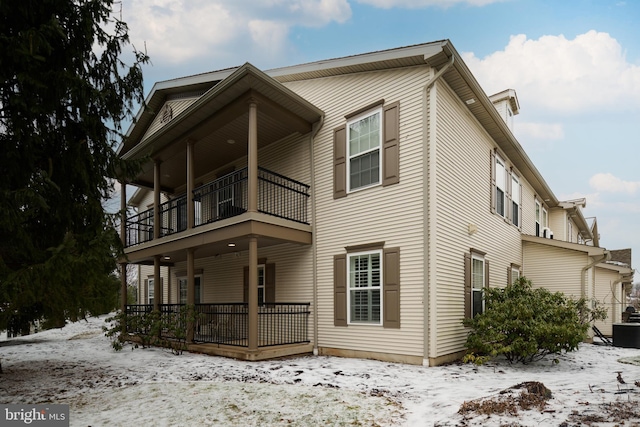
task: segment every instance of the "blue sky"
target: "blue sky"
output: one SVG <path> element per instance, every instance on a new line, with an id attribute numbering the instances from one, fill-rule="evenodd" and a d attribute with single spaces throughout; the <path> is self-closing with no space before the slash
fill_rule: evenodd
<path id="1" fill-rule="evenodd" d="M 597 216 L 602 246 L 610 249 L 633 248 L 634 266 L 640 267 L 640 175 L 638 168 L 640 137 L 640 1 L 593 0 L 277 0 L 132 0 L 123 2 L 123 19 L 129 24 L 131 41 L 137 49 L 146 48 L 153 64 L 144 68 L 146 93 L 158 81 L 240 65 L 247 62 L 266 69 L 446 39 L 452 42 L 489 96 L 509 87 L 516 90 L 522 111 L 515 119 L 516 136 L 559 200 L 587 197 L 586 217 Z"/>

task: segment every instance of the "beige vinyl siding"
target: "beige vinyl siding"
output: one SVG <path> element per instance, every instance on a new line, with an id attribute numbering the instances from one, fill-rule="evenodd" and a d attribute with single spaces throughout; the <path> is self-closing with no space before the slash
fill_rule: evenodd
<path id="1" fill-rule="evenodd" d="M 315 188 L 316 200 L 315 233 L 317 252 L 318 312 L 319 346 L 323 347 L 416 356 L 423 356 L 423 292 L 425 281 L 424 267 L 425 251 L 423 245 L 423 121 L 423 87 L 431 75 L 427 66 L 348 75 L 320 79 L 285 83 L 287 87 L 326 112 L 325 121 L 314 142 L 315 160 Z M 333 199 L 333 129 L 346 123 L 344 116 L 384 98 L 386 104 L 400 101 L 400 183 L 386 187 L 378 186 L 351 193 L 340 199 Z M 333 256 L 345 253 L 345 246 L 385 241 L 384 247 L 400 247 L 400 329 L 385 329 L 381 326 L 365 325 L 334 326 L 333 299 Z"/>
<path id="2" fill-rule="evenodd" d="M 582 268 L 588 265 L 589 259 L 586 253 L 577 251 L 553 247 L 531 242 L 524 242 L 524 250 L 523 275 L 533 282 L 534 287 L 543 287 L 552 292 L 563 292 L 566 296 L 582 297 L 581 282 L 581 276 Z M 589 274 L 587 274 L 587 289 L 589 281 Z"/>
<path id="3" fill-rule="evenodd" d="M 307 303 L 313 303 L 313 274 L 312 247 L 290 244 L 283 244 L 264 248 L 258 248 L 258 259 L 266 258 L 266 262 L 275 264 L 276 276 L 276 302 Z M 244 267 L 248 265 L 248 251 L 237 252 L 213 257 L 195 259 L 194 268 L 203 272 L 201 282 L 203 303 L 234 303 L 243 302 L 243 275 Z M 186 262 L 176 263 L 173 272 L 172 283 L 178 284 L 176 274 L 182 274 L 186 272 Z M 313 332 L 313 313 L 309 318 L 308 329 L 311 340 Z"/>
<path id="4" fill-rule="evenodd" d="M 148 304 L 148 292 L 144 281 L 154 276 L 154 265 L 140 265 L 139 268 L 138 284 L 139 282 L 138 293 L 138 304 Z M 159 302 L 163 304 L 170 303 L 169 296 L 169 286 L 173 287 L 175 282 L 173 280 L 169 283 L 169 268 L 165 266 L 161 266 L 160 270 L 162 291 L 162 298 Z"/>
<path id="5" fill-rule="evenodd" d="M 567 218 L 566 211 L 559 208 L 549 209 L 549 227 L 554 234 L 554 239 L 564 241 L 568 241 L 567 236 Z"/>
<path id="6" fill-rule="evenodd" d="M 162 113 L 166 105 L 170 106 L 172 110 L 172 117 L 175 118 L 176 117 L 189 106 L 199 98 L 197 97 L 188 97 L 190 98 L 185 98 L 167 101 L 156 113 L 156 116 L 151 124 L 147 130 L 141 141 L 143 141 L 155 133 L 166 124 L 169 122 L 162 123 L 163 114 Z"/>
<path id="7" fill-rule="evenodd" d="M 525 234 L 535 236 L 536 232 L 535 202 L 535 191 L 529 183 L 522 176 L 520 179 L 522 186 L 522 233 Z"/>
<path id="8" fill-rule="evenodd" d="M 491 185 L 490 152 L 496 147 L 490 137 L 468 110 L 465 104 L 455 96 L 445 83 L 438 81 L 436 88 L 436 148 L 435 165 L 436 169 L 435 222 L 436 230 L 430 230 L 430 236 L 435 236 L 435 253 L 429 255 L 435 257 L 436 283 L 429 284 L 435 291 L 437 314 L 437 338 L 428 355 L 433 358 L 442 356 L 463 350 L 468 331 L 461 324 L 464 315 L 464 255 L 472 248 L 486 253 L 485 259 L 489 262 L 490 286 L 505 286 L 507 282 L 507 270 L 512 263 L 521 264 L 521 243 L 519 230 L 500 216 L 491 213 L 490 204 Z M 469 235 L 469 223 L 478 227 L 475 234 Z M 510 167 L 509 159 L 503 156 L 506 168 Z M 523 190 L 528 187 L 522 178 Z M 523 195 L 523 203 L 527 197 L 526 191 Z"/>
<path id="9" fill-rule="evenodd" d="M 619 273 L 616 271 L 595 267 L 595 287 L 594 298 L 598 301 L 607 309 L 607 318 L 603 321 L 596 321 L 595 324 L 604 335 L 611 336 L 613 323 L 621 322 L 622 305 L 621 292 L 621 283 L 614 284 L 620 277 Z"/>

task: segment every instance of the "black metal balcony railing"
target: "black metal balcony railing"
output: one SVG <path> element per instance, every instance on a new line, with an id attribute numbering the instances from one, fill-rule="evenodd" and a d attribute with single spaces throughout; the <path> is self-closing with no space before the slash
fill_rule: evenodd
<path id="1" fill-rule="evenodd" d="M 159 205 L 159 209 L 160 221 L 162 225 L 160 229 L 160 237 L 167 236 L 178 232 L 183 231 L 187 228 L 187 200 L 186 195 L 182 195 L 182 196 L 172 199 Z"/>
<path id="2" fill-rule="evenodd" d="M 248 209 L 247 167 L 226 175 L 193 190 L 193 199 L 195 216 L 194 225 L 199 226 L 242 214 Z M 301 223 L 308 224 L 307 206 L 310 186 L 260 167 L 258 171 L 258 211 L 270 215 Z M 159 205 L 160 238 L 185 230 L 187 226 L 187 196 L 183 195 Z M 127 247 L 153 240 L 153 208 L 126 219 L 126 243 Z"/>
<path id="3" fill-rule="evenodd" d="M 125 246 L 131 246 L 153 240 L 154 236 L 153 224 L 154 210 L 153 208 L 135 215 L 127 218 L 126 227 Z"/>
<path id="4" fill-rule="evenodd" d="M 246 347 L 248 335 L 248 305 L 244 303 L 229 303 L 225 304 L 195 304 L 197 322 L 194 326 L 194 342 L 219 344 Z M 258 341 L 260 347 L 291 344 L 309 343 L 308 322 L 310 314 L 310 303 L 269 303 L 258 306 Z M 153 305 L 127 305 L 126 309 L 127 319 L 127 332 L 131 334 L 148 334 L 151 329 L 150 321 L 144 319 L 150 316 L 153 310 Z M 183 310 L 184 304 L 160 304 L 160 319 L 167 320 L 171 317 L 174 321 L 178 316 L 183 322 L 186 329 L 186 317 Z M 163 336 L 163 329 L 159 332 Z M 166 338 L 173 338 L 167 334 Z"/>
<path id="5" fill-rule="evenodd" d="M 196 215 L 194 225 L 197 226 L 232 217 L 244 213 L 247 209 L 247 168 L 243 168 L 219 178 L 212 182 L 203 185 L 193 190 Z"/>

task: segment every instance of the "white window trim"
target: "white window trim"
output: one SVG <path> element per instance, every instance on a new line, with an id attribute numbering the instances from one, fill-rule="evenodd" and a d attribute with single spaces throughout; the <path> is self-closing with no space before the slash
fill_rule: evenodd
<path id="1" fill-rule="evenodd" d="M 500 189 L 502 192 L 502 201 L 503 211 L 501 214 L 498 210 L 498 196 L 497 191 L 495 196 L 496 202 L 496 213 L 504 218 L 507 218 L 507 211 L 510 207 L 506 207 L 507 193 L 507 188 L 506 176 L 507 178 L 506 162 L 496 152 L 495 159 L 496 189 Z M 498 177 L 498 164 L 502 165 L 502 184 L 501 186 Z"/>
<path id="2" fill-rule="evenodd" d="M 375 250 L 349 253 L 347 255 L 347 276 L 346 280 L 347 286 L 347 324 L 370 326 L 383 326 L 383 319 L 384 303 L 383 299 L 384 291 L 383 293 L 384 282 L 383 259 L 384 261 L 383 253 L 383 249 Z M 379 288 L 380 296 L 380 318 L 378 323 L 373 322 L 351 321 L 351 292 L 352 290 L 350 278 L 351 268 L 351 263 L 350 261 L 351 257 L 363 255 L 370 255 L 372 254 L 378 254 L 380 262 L 380 284 Z M 377 289 L 375 288 L 370 287 L 366 288 L 356 288 L 361 290 L 366 289 Z"/>
<path id="3" fill-rule="evenodd" d="M 155 290 L 154 283 L 155 281 L 153 277 L 149 277 L 147 280 L 147 302 L 148 304 L 152 304 L 151 299 L 153 298 L 155 302 Z"/>
<path id="4" fill-rule="evenodd" d="M 471 314 L 473 318 L 475 316 L 474 311 L 474 292 L 483 292 L 486 286 L 486 272 L 485 274 L 486 268 L 485 257 L 476 253 L 472 252 L 471 257 L 471 261 L 470 265 L 471 271 L 470 270 L 471 282 Z M 482 285 L 479 289 L 474 287 L 473 264 L 473 260 L 478 260 L 482 262 Z M 482 309 L 481 313 L 485 313 L 485 302 L 483 297 L 482 302 Z"/>
<path id="5" fill-rule="evenodd" d="M 567 234 L 568 234 L 567 239 L 568 242 L 573 242 L 573 224 L 570 218 L 567 222 L 568 227 Z"/>
<path id="6" fill-rule="evenodd" d="M 539 234 L 538 237 L 542 235 L 542 227 L 541 222 L 542 210 L 542 206 L 538 199 L 536 197 L 535 202 L 535 223 L 537 226 L 537 230 Z"/>
<path id="7" fill-rule="evenodd" d="M 180 281 L 183 280 L 187 281 L 189 277 L 185 276 L 182 276 L 182 275 L 176 277 L 178 284 L 178 303 L 182 305 L 180 291 Z M 203 299 L 203 275 L 201 274 L 196 274 L 193 279 L 198 278 L 200 279 L 200 292 L 199 299 L 201 303 Z"/>
<path id="8" fill-rule="evenodd" d="M 347 156 L 346 167 L 347 193 L 351 193 L 382 185 L 383 147 L 383 125 L 384 115 L 383 108 L 381 107 L 374 110 L 369 111 L 354 117 L 347 121 L 346 126 L 346 158 Z M 351 179 L 350 168 L 352 157 L 350 150 L 350 125 L 371 116 L 376 114 L 379 114 L 379 121 L 380 125 L 379 134 L 379 144 L 377 148 L 379 154 L 378 158 L 379 162 L 378 173 L 378 182 L 352 189 L 351 186 Z M 354 157 L 375 151 L 376 147 L 359 153 Z"/>
<path id="9" fill-rule="evenodd" d="M 511 175 L 511 200 L 512 204 L 509 208 L 511 211 L 511 218 L 512 224 L 519 228 L 521 226 L 522 218 L 520 218 L 520 200 L 522 188 L 521 189 L 520 179 L 514 172 Z M 518 217 L 518 221 L 516 224 L 513 220 L 515 216 L 513 209 L 513 204 L 516 203 L 517 209 L 516 207 Z M 513 191 L 514 187 L 518 189 L 518 198 L 514 197 Z"/>
<path id="10" fill-rule="evenodd" d="M 521 269 L 512 267 L 511 270 L 511 283 L 509 284 L 513 284 L 514 281 L 520 278 L 520 270 Z"/>

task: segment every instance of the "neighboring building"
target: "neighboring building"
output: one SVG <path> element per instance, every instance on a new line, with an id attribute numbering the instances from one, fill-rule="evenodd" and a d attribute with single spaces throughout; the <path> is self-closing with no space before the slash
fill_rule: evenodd
<path id="1" fill-rule="evenodd" d="M 141 265 L 141 303 L 148 303 L 151 279 L 156 309 L 174 310 L 170 304 L 195 303 L 203 317 L 189 334 L 195 350 L 253 360 L 305 352 L 435 365 L 461 356 L 468 331 L 461 320 L 483 311 L 482 289 L 487 286 L 503 286 L 524 274 L 537 285 L 579 296 L 598 297 L 603 283 L 624 283 L 631 268 L 612 269 L 606 263 L 608 251 L 598 246 L 597 228 L 582 216 L 583 200 L 559 201 L 512 134 L 513 118 L 520 110 L 514 90 L 487 97 L 449 40 L 264 71 L 249 65 L 157 83 L 118 152 L 123 159 L 151 158 L 133 184 L 140 188 L 132 203 L 140 212 L 122 224 L 128 262 Z"/>

